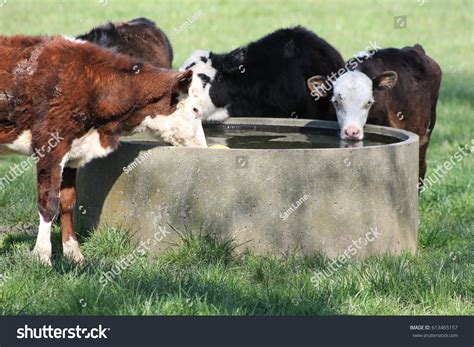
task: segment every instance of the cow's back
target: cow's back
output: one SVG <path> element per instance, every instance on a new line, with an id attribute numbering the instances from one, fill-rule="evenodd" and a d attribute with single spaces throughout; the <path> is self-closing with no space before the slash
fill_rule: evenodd
<path id="1" fill-rule="evenodd" d="M 89 41 L 105 48 L 111 49 L 123 54 L 146 61 L 157 67 L 166 68 L 171 68 L 173 57 L 173 51 L 169 40 L 165 33 L 151 21 L 145 18 L 138 18 L 127 22 L 119 23 L 110 23 L 96 28 L 87 33 L 76 38 Z"/>
<path id="2" fill-rule="evenodd" d="M 371 79 L 386 71 L 396 71 L 398 78 L 393 90 L 375 91 L 374 95 L 376 102 L 370 112 L 368 122 L 378 124 L 396 127 L 402 127 L 401 122 L 408 123 L 411 131 L 421 134 L 429 127 L 433 128 L 435 120 L 435 112 L 433 112 L 438 96 L 441 74 L 438 64 L 428 56 L 420 45 L 400 49 L 392 48 L 383 49 L 375 52 L 371 58 L 358 65 L 356 69 L 364 73 Z"/>
<path id="3" fill-rule="evenodd" d="M 436 119 L 436 110 L 437 100 L 438 100 L 442 74 L 441 68 L 437 62 L 426 54 L 421 45 L 415 45 L 414 49 L 416 49 L 420 55 L 426 70 L 426 74 L 429 79 L 430 96 L 431 106 L 431 115 L 429 127 L 430 132 L 432 131 L 435 125 Z M 407 47 L 404 49 L 411 49 L 411 47 Z"/>
<path id="4" fill-rule="evenodd" d="M 306 81 L 309 77 L 316 75 L 329 75 L 344 66 L 344 62 L 338 51 L 328 43 L 314 33 L 302 27 L 291 28 L 278 30 L 252 43 L 228 53 L 211 55 L 212 65 L 218 72 L 211 86 L 211 98 L 217 107 L 223 107 L 229 105 L 228 109 L 230 116 L 296 117 L 311 118 L 335 119 L 335 115 L 328 97 L 315 101 L 307 90 Z M 246 56 L 240 61 L 242 55 Z M 226 73 L 229 69 L 233 71 Z"/>
<path id="5" fill-rule="evenodd" d="M 39 46 L 43 44 L 44 39 L 41 37 L 15 36 L 11 37 L 0 36 L 0 143 L 8 142 L 11 140 L 11 136 L 15 136 L 14 127 L 15 122 L 14 115 L 14 110 L 17 100 L 17 75 L 21 73 L 21 69 L 31 57 L 33 53 Z"/>
<path id="6" fill-rule="evenodd" d="M 0 48 L 0 137 L 4 138 L 3 142 L 7 142 L 6 133 L 11 134 L 14 127 L 16 132 L 29 129 L 37 119 L 42 119 L 53 109 L 51 105 L 61 103 L 61 112 L 66 114 L 82 108 L 95 98 L 94 82 L 99 75 L 103 79 L 113 82 L 112 77 L 123 70 L 133 74 L 133 66 L 137 63 L 124 55 L 114 53 L 90 43 L 81 43 L 65 37 L 57 36 L 45 38 L 20 38 L 16 39 L 6 38 Z M 112 88 L 112 84 L 107 88 Z"/>
<path id="7" fill-rule="evenodd" d="M 15 36 L 12 37 L 0 36 L 0 72 L 1 76 L 0 81 L 0 90 L 6 90 L 7 87 L 3 84 L 9 79 L 5 77 L 13 74 L 16 67 L 23 59 L 28 59 L 36 47 L 43 42 L 43 38 L 39 37 Z"/>

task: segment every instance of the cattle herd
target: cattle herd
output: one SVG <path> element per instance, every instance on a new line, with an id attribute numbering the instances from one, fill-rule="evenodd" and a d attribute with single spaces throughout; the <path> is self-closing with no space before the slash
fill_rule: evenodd
<path id="1" fill-rule="evenodd" d="M 76 170 L 95 158 L 104 157 L 117 148 L 120 136 L 140 132 L 147 132 L 175 146 L 207 147 L 202 122 L 220 122 L 230 117 L 294 117 L 339 121 L 341 141 L 358 141 L 363 139 L 365 123 L 388 126 L 412 131 L 420 136 L 419 176 L 422 183 L 426 169 L 426 151 L 436 119 L 436 106 L 441 78 L 440 66 L 417 44 L 412 47 L 383 49 L 376 46 L 361 52 L 346 62 L 334 47 L 314 33 L 302 27 L 280 29 L 256 41 L 222 54 L 201 50 L 194 51 L 178 71 L 170 70 L 174 53 L 166 34 L 148 19 L 140 18 L 128 22 L 107 24 L 75 38 L 60 36 L 0 36 L 0 149 L 32 156 L 36 164 L 40 224 L 34 252 L 43 263 L 51 264 L 52 247 L 50 237 L 52 223 L 59 214 L 64 255 L 78 263 L 84 262 L 73 226 L 73 209 L 76 197 Z M 48 145 L 52 136 L 58 140 L 54 147 Z"/>

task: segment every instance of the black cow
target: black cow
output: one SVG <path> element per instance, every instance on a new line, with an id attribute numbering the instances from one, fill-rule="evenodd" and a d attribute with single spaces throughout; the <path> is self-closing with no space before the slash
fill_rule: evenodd
<path id="1" fill-rule="evenodd" d="M 315 101 L 308 92 L 305 81 L 312 75 L 328 75 L 344 66 L 344 62 L 339 52 L 323 39 L 305 28 L 299 27 L 278 30 L 256 41 L 227 53 L 219 54 L 201 50 L 197 51 L 182 65 L 182 69 L 192 69 L 201 80 L 201 84 L 194 84 L 190 89 L 190 96 L 202 99 L 205 120 L 220 121 L 230 116 L 289 117 L 335 119 L 335 113 L 330 101 L 330 95 Z"/>

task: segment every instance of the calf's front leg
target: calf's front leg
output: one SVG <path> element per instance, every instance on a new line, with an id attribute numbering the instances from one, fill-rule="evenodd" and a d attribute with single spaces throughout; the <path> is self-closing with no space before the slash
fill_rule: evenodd
<path id="1" fill-rule="evenodd" d="M 62 235 L 63 255 L 68 258 L 82 265 L 85 261 L 84 256 L 82 255 L 74 228 L 73 221 L 73 211 L 76 200 L 76 175 L 77 169 L 69 168 L 64 168 L 62 174 L 62 178 L 60 194 L 60 216 Z"/>
<path id="2" fill-rule="evenodd" d="M 39 260 L 46 265 L 51 265 L 52 246 L 51 243 L 51 228 L 52 222 L 58 213 L 62 171 L 61 161 L 53 158 L 50 154 L 39 159 L 37 167 L 38 204 L 40 219 L 40 224 L 37 238 L 33 253 L 38 256 Z"/>

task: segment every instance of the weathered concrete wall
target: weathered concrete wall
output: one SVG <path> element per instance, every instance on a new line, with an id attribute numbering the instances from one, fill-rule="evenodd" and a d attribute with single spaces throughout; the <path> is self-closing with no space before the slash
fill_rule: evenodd
<path id="1" fill-rule="evenodd" d="M 80 171 L 78 179 L 79 194 L 77 206 L 83 206 L 76 214 L 79 224 L 87 228 L 105 224 L 125 227 L 135 233 L 136 240 L 149 241 L 162 226 L 171 231 L 170 225 L 182 230 L 186 226 L 193 230 L 207 229 L 224 238 L 234 238 L 237 244 L 245 244 L 237 249 L 242 251 L 248 248 L 258 254 L 280 254 L 287 252 L 310 254 L 319 252 L 334 257 L 344 252 L 352 245 L 358 250 L 354 256 L 360 258 L 374 254 L 397 253 L 403 250 L 416 252 L 417 232 L 419 223 L 417 182 L 418 172 L 418 136 L 407 132 L 375 126 L 367 126 L 366 131 L 404 138 L 403 142 L 381 146 L 357 148 L 270 150 L 238 149 L 224 150 L 160 147 L 150 145 L 123 143 L 120 149 L 105 159 L 95 161 Z M 228 123 L 273 124 L 333 128 L 338 126 L 330 122 L 281 119 L 233 119 Z M 159 254 L 180 238 L 173 232 L 153 246 L 153 251 Z M 122 170 L 140 156 L 146 155 L 142 163 L 127 173 Z M 376 232 L 368 237 L 371 241 L 362 241 L 371 230 Z"/>

